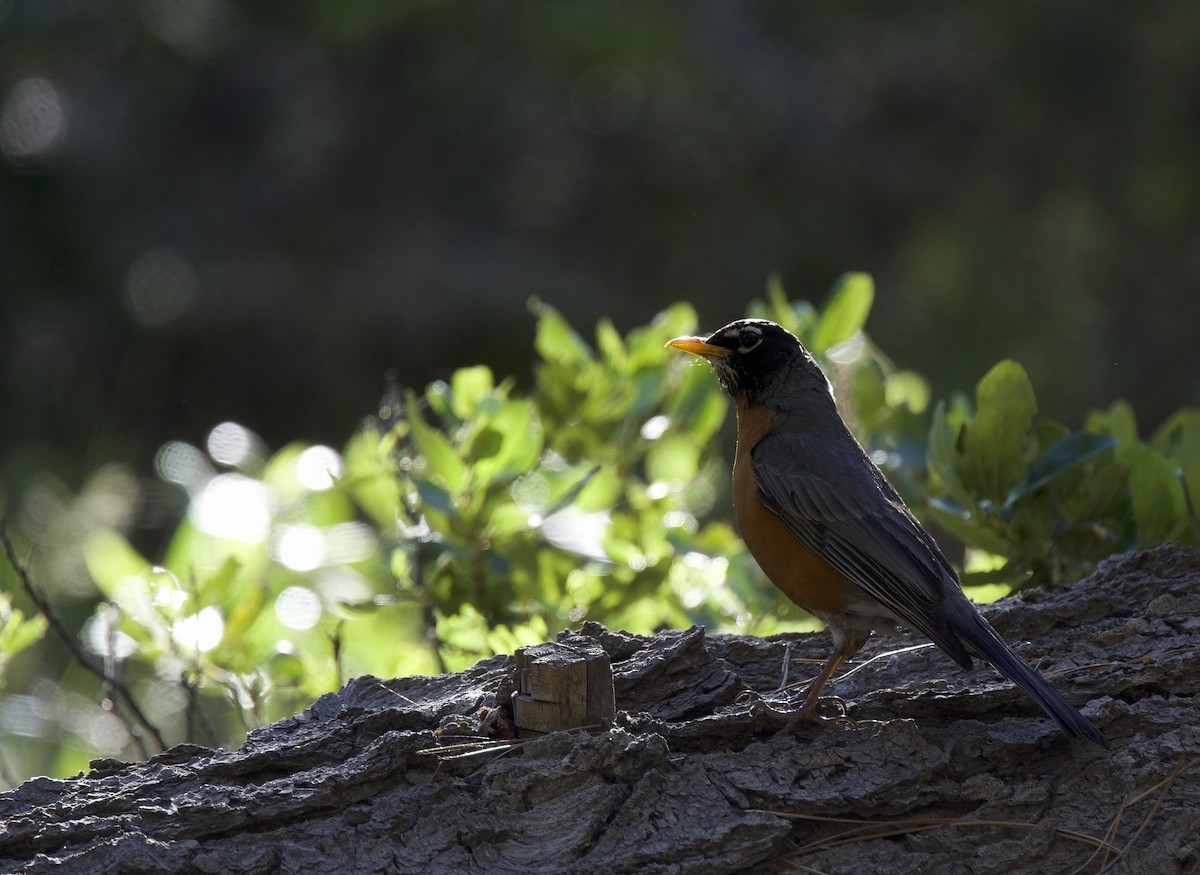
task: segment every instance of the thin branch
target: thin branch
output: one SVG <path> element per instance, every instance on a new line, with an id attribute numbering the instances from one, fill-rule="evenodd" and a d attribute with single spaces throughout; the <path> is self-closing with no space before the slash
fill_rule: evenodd
<path id="1" fill-rule="evenodd" d="M 103 661 L 104 681 L 102 689 L 103 698 L 102 707 L 115 713 L 116 690 L 118 682 L 119 661 L 116 655 L 116 638 L 120 615 L 120 610 L 114 606 L 105 606 L 107 638 Z M 149 752 L 140 733 L 118 712 L 117 717 L 121 720 L 140 758 L 145 759 L 149 757 Z"/>
<path id="2" fill-rule="evenodd" d="M 220 738 L 214 726 L 199 701 L 198 686 L 194 679 L 198 676 L 202 677 L 202 670 L 194 664 L 182 672 L 180 676 L 180 683 L 185 691 L 186 696 L 185 723 L 188 741 L 197 743 L 197 733 L 202 731 L 207 740 L 207 744 L 220 745 Z"/>
<path id="3" fill-rule="evenodd" d="M 339 689 L 345 684 L 343 660 L 342 659 L 342 637 L 343 621 L 339 620 L 334 629 L 333 633 L 329 635 L 332 651 L 332 656 L 336 679 L 335 689 Z"/>
<path id="4" fill-rule="evenodd" d="M 111 685 L 111 690 L 145 729 L 152 735 L 160 750 L 167 750 L 167 744 L 157 727 L 147 718 L 122 681 L 118 678 L 112 677 L 90 657 L 67 628 L 53 606 L 32 580 L 26 567 L 19 559 L 7 528 L 7 520 L 0 516 L 0 540 L 10 565 L 17 575 L 27 595 L 46 619 L 50 627 L 63 643 L 77 662 L 94 675 L 107 687 Z M 126 721 L 130 733 L 145 754 L 137 728 Z"/>

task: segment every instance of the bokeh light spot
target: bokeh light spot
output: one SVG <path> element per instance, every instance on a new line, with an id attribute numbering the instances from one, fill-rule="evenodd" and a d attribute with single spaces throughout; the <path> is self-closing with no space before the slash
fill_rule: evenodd
<path id="1" fill-rule="evenodd" d="M 66 722 L 77 735 L 95 750 L 106 755 L 112 755 L 120 752 L 129 740 L 129 733 L 125 725 L 117 715 L 107 711 L 80 706 Z"/>
<path id="2" fill-rule="evenodd" d="M 190 491 L 198 491 L 214 476 L 215 472 L 202 452 L 197 448 L 184 442 L 172 441 L 163 445 L 158 452 L 155 461 L 155 467 L 160 477 L 166 481 L 180 484 Z"/>
<path id="3" fill-rule="evenodd" d="M 646 486 L 646 497 L 655 501 L 660 500 L 668 496 L 671 491 L 671 487 L 669 483 L 662 481 L 657 481 Z"/>
<path id="4" fill-rule="evenodd" d="M 245 427 L 233 422 L 224 422 L 213 428 L 207 439 L 207 449 L 210 456 L 219 463 L 233 467 L 243 467 L 258 456 L 259 440 L 255 434 Z"/>
<path id="5" fill-rule="evenodd" d="M 329 564 L 347 564 L 362 561 L 375 553 L 376 544 L 374 534 L 368 525 L 358 522 L 346 522 L 329 527 L 324 531 L 325 561 Z"/>
<path id="6" fill-rule="evenodd" d="M 212 479 L 192 503 L 189 513 L 193 522 L 201 531 L 212 536 L 248 544 L 262 543 L 270 531 L 272 513 L 275 502 L 274 493 L 263 483 L 238 474 L 223 474 Z"/>
<path id="7" fill-rule="evenodd" d="M 681 511 L 676 510 L 667 512 L 663 517 L 663 525 L 667 528 L 681 528 L 687 525 L 689 521 L 689 516 Z"/>
<path id="8" fill-rule="evenodd" d="M 146 584 L 151 595 L 152 605 L 176 615 L 182 611 L 188 599 L 188 593 L 181 585 L 176 575 L 170 570 L 162 566 L 152 566 L 142 577 Z"/>
<path id="9" fill-rule="evenodd" d="M 353 569 L 342 566 L 322 572 L 317 581 L 317 589 L 326 602 L 337 604 L 357 605 L 369 602 L 372 594 L 368 581 L 360 574 Z"/>
<path id="10" fill-rule="evenodd" d="M 326 557 L 326 538 L 319 528 L 309 525 L 294 525 L 283 528 L 279 535 L 274 552 L 280 562 L 291 570 L 302 572 L 313 570 L 321 565 Z"/>
<path id="11" fill-rule="evenodd" d="M 200 282 L 194 270 L 178 253 L 168 248 L 154 248 L 141 253 L 132 263 L 126 276 L 124 292 L 128 311 L 138 322 L 150 328 L 162 327 L 180 319 L 200 296 Z"/>
<path id="12" fill-rule="evenodd" d="M 300 586 L 291 586 L 280 593 L 275 603 L 275 612 L 281 623 L 286 627 L 297 630 L 306 630 L 312 628 L 319 621 L 322 611 L 321 599 L 311 590 Z"/>
<path id="13" fill-rule="evenodd" d="M 515 501 L 523 510 L 536 512 L 543 509 L 550 500 L 551 494 L 551 487 L 546 477 L 539 472 L 535 471 L 515 480 L 509 489 Z"/>
<path id="14" fill-rule="evenodd" d="M 666 431 L 670 424 L 670 418 L 664 415 L 657 415 L 647 420 L 643 425 L 640 432 L 642 437 L 647 440 L 656 440 L 661 437 Z"/>
<path id="15" fill-rule="evenodd" d="M 610 523 L 610 517 L 606 511 L 586 512 L 574 507 L 568 507 L 544 519 L 541 524 L 543 535 L 548 543 L 579 555 L 599 560 L 608 560 L 608 554 L 604 546 L 604 538 Z"/>
<path id="16" fill-rule="evenodd" d="M 22 80 L 11 89 L 0 111 L 0 151 L 13 163 L 18 165 L 42 158 L 56 149 L 65 138 L 68 125 L 68 111 L 66 99 L 48 79 L 34 77 Z"/>
<path id="17" fill-rule="evenodd" d="M 180 54 L 194 60 L 202 60 L 217 54 L 230 39 L 231 32 L 236 32 L 238 21 L 231 6 L 221 0 L 189 0 L 183 3 L 176 0 L 145 0 L 141 5 L 142 18 L 148 30 Z"/>
<path id="18" fill-rule="evenodd" d="M 303 486 L 312 491 L 323 491 L 332 487 L 343 471 L 342 459 L 336 451 L 326 446 L 317 445 L 309 448 L 302 452 L 297 461 L 297 477 Z"/>
<path id="19" fill-rule="evenodd" d="M 0 729 L 4 734 L 34 737 L 42 735 L 53 716 L 45 702 L 36 696 L 20 694 L 6 694 L 0 701 Z"/>
<path id="20" fill-rule="evenodd" d="M 107 659 L 124 659 L 136 652 L 137 642 L 130 636 L 114 627 L 109 617 L 102 613 L 97 613 L 86 622 L 82 631 L 82 640 L 88 650 Z"/>
<path id="21" fill-rule="evenodd" d="M 244 425 L 239 425 L 234 422 L 223 422 L 210 432 L 207 446 L 212 460 L 233 468 L 245 467 L 247 462 L 253 461 L 259 454 L 259 440 L 257 435 Z"/>
<path id="22" fill-rule="evenodd" d="M 180 646 L 201 653 L 206 653 L 216 648 L 223 638 L 224 624 L 220 611 L 215 606 L 208 606 L 198 613 L 181 619 L 172 625 L 172 636 Z"/>

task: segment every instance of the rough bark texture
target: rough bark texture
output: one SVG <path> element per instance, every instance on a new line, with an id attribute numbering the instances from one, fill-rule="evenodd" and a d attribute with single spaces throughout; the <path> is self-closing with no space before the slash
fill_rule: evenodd
<path id="1" fill-rule="evenodd" d="M 775 737 L 780 718 L 744 700 L 748 690 L 768 694 L 777 684 L 787 641 L 794 658 L 824 659 L 830 642 L 824 633 L 771 639 L 705 635 L 700 628 L 642 638 L 587 625 L 578 634 L 599 642 L 612 656 L 619 714 L 611 729 L 547 735 L 508 751 L 449 758 L 447 727 L 479 725 L 471 715 L 511 691 L 512 659 L 496 656 L 458 675 L 385 681 L 360 677 L 298 717 L 256 731 L 234 752 L 182 746 L 142 764 L 112 764 L 71 780 L 36 779 L 0 796 L 0 869 L 7 871 L 289 872 L 558 872 L 719 873 L 742 872 L 1038 873 L 1075 871 L 1186 872 L 1200 868 L 1200 732 L 1195 697 L 1200 670 L 1200 553 L 1170 546 L 1109 561 L 1093 578 L 1055 592 L 1008 600 L 987 611 L 993 623 L 1108 735 L 1112 750 L 1064 739 L 1034 705 L 985 666 L 965 674 L 933 647 L 885 655 L 917 641 L 876 637 L 860 659 L 886 654 L 834 684 L 857 726 L 801 724 L 790 737 Z M 1071 832 L 1110 843 L 1107 855 Z"/>

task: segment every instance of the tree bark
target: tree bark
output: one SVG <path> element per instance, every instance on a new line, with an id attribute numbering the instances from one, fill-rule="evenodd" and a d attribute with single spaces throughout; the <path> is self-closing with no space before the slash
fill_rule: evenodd
<path id="1" fill-rule="evenodd" d="M 831 647 L 826 633 L 758 638 L 707 635 L 700 627 L 643 638 L 588 624 L 564 638 L 595 641 L 609 653 L 614 671 L 617 714 L 612 726 L 512 742 L 457 738 L 464 731 L 508 735 L 514 660 L 495 656 L 460 674 L 383 681 L 365 676 L 322 698 L 302 715 L 253 732 L 237 751 L 216 751 L 185 744 L 141 764 L 99 763 L 86 775 L 65 780 L 34 779 L 0 796 L 0 870 L 30 872 L 306 872 L 903 873 L 1190 872 L 1200 867 L 1200 735 L 1195 697 L 1200 670 L 1200 551 L 1170 546 L 1110 559 L 1093 577 L 1060 590 L 1005 600 L 985 611 L 992 623 L 1109 737 L 1112 750 L 1064 738 L 1030 700 L 984 665 L 968 673 L 918 638 L 875 638 L 830 691 L 844 699 L 854 726 L 802 723 L 786 738 L 775 735 L 783 721 L 760 701 L 774 696 L 787 648 L 795 681 L 809 678 Z"/>

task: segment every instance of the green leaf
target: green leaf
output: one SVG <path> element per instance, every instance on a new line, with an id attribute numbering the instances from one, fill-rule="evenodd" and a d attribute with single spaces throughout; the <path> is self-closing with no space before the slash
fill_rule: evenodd
<path id="1" fill-rule="evenodd" d="M 241 560 L 235 556 L 228 556 L 221 565 L 201 579 L 196 587 L 196 600 L 200 605 L 220 604 L 223 596 L 227 594 L 233 587 L 234 581 L 243 564 Z"/>
<path id="2" fill-rule="evenodd" d="M 416 489 L 424 509 L 433 511 L 444 516 L 449 519 L 457 514 L 457 509 L 449 493 L 435 483 L 421 478 L 413 478 L 412 482 Z"/>
<path id="3" fill-rule="evenodd" d="M 683 428 L 693 435 L 698 442 L 706 442 L 719 430 L 725 419 L 728 407 L 727 397 L 713 378 L 707 365 L 699 362 L 699 366 L 685 364 L 679 371 L 679 386 L 671 392 L 664 405 L 664 412 L 669 417 L 672 429 Z"/>
<path id="4" fill-rule="evenodd" d="M 655 316 L 648 326 L 632 329 L 626 339 L 629 359 L 628 366 L 631 371 L 647 368 L 659 368 L 678 357 L 676 352 L 665 347 L 666 341 L 677 336 L 696 333 L 697 317 L 694 308 L 689 304 L 677 302 Z"/>
<path id="5" fill-rule="evenodd" d="M 490 540 L 508 538 L 516 534 L 530 530 L 529 513 L 518 505 L 510 502 L 503 504 L 496 508 L 489 514 L 483 535 Z"/>
<path id="6" fill-rule="evenodd" d="M 930 387 L 925 378 L 913 371 L 896 371 L 887 375 L 885 387 L 885 400 L 888 407 L 904 407 L 917 414 L 923 413 L 927 409 L 930 399 Z"/>
<path id="7" fill-rule="evenodd" d="M 879 430 L 886 413 L 886 381 L 878 367 L 870 366 L 855 368 L 851 378 L 850 396 L 857 421 L 854 428 L 857 435 L 863 438 L 875 433 Z"/>
<path id="8" fill-rule="evenodd" d="M 1107 410 L 1090 412 L 1085 421 L 1085 430 L 1099 434 L 1109 435 L 1117 441 L 1117 457 L 1123 461 L 1130 462 L 1140 453 L 1139 446 L 1138 429 L 1134 412 L 1127 402 L 1119 400 L 1113 403 Z"/>
<path id="9" fill-rule="evenodd" d="M 960 507 L 973 506 L 974 498 L 964 485 L 958 471 L 960 462 L 957 444 L 964 414 L 961 409 L 949 408 L 945 401 L 939 401 L 934 410 L 927 445 L 927 465 L 930 473 L 954 502 Z"/>
<path id="10" fill-rule="evenodd" d="M 1024 561 L 1034 560 L 1044 553 L 1061 521 L 1057 518 L 1053 502 L 1034 495 L 1030 500 L 1016 502 L 1004 508 L 1004 522 L 1008 523 L 1005 530 L 1012 533 L 1011 539 L 1017 550 L 1016 556 Z"/>
<path id="11" fill-rule="evenodd" d="M 1200 409 L 1182 409 L 1168 418 L 1152 439 L 1151 446 L 1159 452 L 1175 461 L 1185 484 L 1190 502 L 1190 510 L 1194 515 L 1200 504 Z"/>
<path id="12" fill-rule="evenodd" d="M 573 364 L 594 363 L 592 350 L 557 311 L 552 307 L 535 299 L 530 301 L 530 308 L 538 317 L 535 339 L 535 347 L 540 356 L 548 362 Z"/>
<path id="13" fill-rule="evenodd" d="M 874 300 L 874 287 L 871 275 L 864 273 L 848 273 L 840 279 L 822 313 L 812 340 L 813 352 L 822 353 L 854 336 L 864 327 Z"/>
<path id="14" fill-rule="evenodd" d="M 395 521 L 400 505 L 400 487 L 393 453 L 395 444 L 394 435 L 400 431 L 407 433 L 407 423 L 403 429 L 391 429 L 385 436 L 373 427 L 364 428 L 349 441 L 343 454 L 345 470 L 339 485 L 348 492 L 376 526 L 386 528 Z"/>
<path id="15" fill-rule="evenodd" d="M 1129 480 L 1139 545 L 1145 549 L 1176 537 L 1183 528 L 1186 517 L 1186 501 L 1175 465 L 1168 459 L 1153 450 L 1145 449 L 1130 467 Z"/>
<path id="16" fill-rule="evenodd" d="M 931 513 L 937 523 L 965 545 L 975 547 L 997 555 L 1010 556 L 1013 551 L 1012 545 L 1006 540 L 992 531 L 986 520 L 975 517 L 963 507 L 952 500 L 945 498 L 929 498 L 928 505 Z"/>
<path id="17" fill-rule="evenodd" d="M 978 384 L 976 391 L 976 414 L 966 426 L 962 438 L 962 462 L 960 470 L 964 484 L 980 496 L 995 503 L 1002 502 L 1011 489 L 1024 479 L 1035 447 L 1030 436 L 1037 410 L 1037 402 L 1032 386 L 1024 369 L 1016 361 L 1006 360 L 993 367 Z"/>
<path id="18" fill-rule="evenodd" d="M 1117 441 L 1112 437 L 1084 432 L 1076 432 L 1058 441 L 1048 448 L 1033 464 L 1024 483 L 1011 491 L 1005 502 L 1007 506 L 1043 486 L 1062 474 L 1085 463 L 1101 452 L 1115 447 Z"/>
<path id="19" fill-rule="evenodd" d="M 651 482 L 659 482 L 682 485 L 696 476 L 699 466 L 701 447 L 688 435 L 667 435 L 652 443 L 647 451 L 646 462 L 647 475 Z"/>
<path id="20" fill-rule="evenodd" d="M 541 426 L 532 403 L 527 401 L 511 401 L 487 419 L 488 425 L 472 442 L 471 455 L 471 481 L 485 486 L 510 480 L 532 469 L 538 461 L 543 447 Z"/>
<path id="21" fill-rule="evenodd" d="M 40 640 L 49 624 L 46 617 L 39 614 L 27 619 L 21 610 L 11 608 L 11 600 L 7 594 L 0 594 L 0 667 L 8 659 Z M 3 688 L 3 678 L 0 676 L 0 688 Z"/>
<path id="22" fill-rule="evenodd" d="M 464 604 L 456 613 L 437 616 L 436 629 L 438 637 L 450 647 L 462 652 L 447 666 L 452 669 L 458 667 L 457 662 L 461 662 L 462 669 L 475 661 L 486 645 L 488 626 L 486 619 L 472 605 Z"/>
<path id="23" fill-rule="evenodd" d="M 621 373 L 627 372 L 628 356 L 623 339 L 610 320 L 603 319 L 598 322 L 596 330 L 597 348 L 607 366 Z"/>
<path id="24" fill-rule="evenodd" d="M 1074 473 L 1069 483 L 1054 484 L 1059 511 L 1068 523 L 1099 524 L 1107 527 L 1120 529 L 1125 535 L 1132 536 L 1131 510 L 1121 504 L 1128 505 L 1127 486 L 1129 466 L 1110 458 L 1082 467 Z"/>
<path id="25" fill-rule="evenodd" d="M 540 616 L 532 616 L 528 622 L 507 626 L 501 626 L 490 629 L 487 638 L 487 643 L 490 650 L 496 653 L 512 653 L 519 647 L 533 645 L 546 641 L 550 635 L 546 620 Z"/>
<path id="26" fill-rule="evenodd" d="M 299 686 L 305 678 L 305 670 L 301 659 L 296 655 L 289 653 L 275 653 L 271 658 L 269 664 L 269 671 L 272 681 L 276 684 L 291 687 Z"/>
<path id="27" fill-rule="evenodd" d="M 94 533 L 84 548 L 84 560 L 89 573 L 105 598 L 111 601 L 118 598 L 119 585 L 127 579 L 139 578 L 150 570 L 151 563 L 137 552 L 123 536 L 113 530 L 105 529 Z"/>
<path id="28" fill-rule="evenodd" d="M 565 492 L 546 507 L 542 515 L 547 517 L 567 508 L 578 501 L 580 496 L 601 471 L 601 466 L 596 465 L 575 480 Z M 613 502 L 620 486 L 618 482 L 611 498 L 601 505 L 587 508 L 591 510 L 610 507 Z"/>
<path id="29" fill-rule="evenodd" d="M 779 320 L 783 318 L 792 310 L 781 276 L 778 272 L 772 272 L 768 277 L 766 284 L 766 300 L 767 306 Z"/>
<path id="30" fill-rule="evenodd" d="M 465 484 L 466 470 L 464 463 L 446 436 L 428 424 L 423 418 L 416 395 L 409 390 L 406 397 L 406 414 L 411 430 L 413 446 L 424 460 L 428 473 L 441 479 L 453 494 L 462 490 Z"/>
<path id="31" fill-rule="evenodd" d="M 225 642 L 245 641 L 245 637 L 264 615 L 264 611 L 267 607 L 268 593 L 254 580 L 254 585 L 241 587 L 242 591 L 229 610 L 225 619 Z M 226 653 L 237 648 L 229 646 L 217 649 L 221 653 Z"/>
<path id="32" fill-rule="evenodd" d="M 769 276 L 766 286 L 766 301 L 753 300 L 746 314 L 753 318 L 766 318 L 778 323 L 811 345 L 811 334 L 818 317 L 815 308 L 807 301 L 790 301 L 783 286 L 781 278 L 776 272 Z"/>
<path id="33" fill-rule="evenodd" d="M 451 411 L 461 422 L 469 419 L 481 402 L 494 388 L 493 374 L 488 367 L 480 365 L 456 370 L 451 379 Z"/>
<path id="34" fill-rule="evenodd" d="M 451 395 L 452 391 L 448 383 L 443 380 L 437 380 L 428 385 L 424 393 L 424 399 L 429 411 L 438 419 L 447 420 L 453 416 Z"/>

